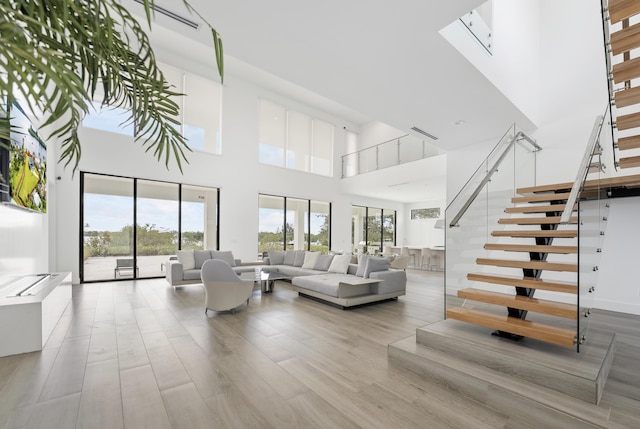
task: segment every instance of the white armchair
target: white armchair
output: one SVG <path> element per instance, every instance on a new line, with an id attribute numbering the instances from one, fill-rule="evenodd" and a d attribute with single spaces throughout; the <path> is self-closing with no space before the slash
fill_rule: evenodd
<path id="1" fill-rule="evenodd" d="M 228 263 L 222 260 L 211 259 L 204 262 L 201 271 L 201 277 L 205 290 L 205 315 L 208 310 L 219 311 L 234 310 L 246 301 L 247 305 L 252 294 L 254 285 L 254 281 L 247 281 L 243 280 L 236 274 Z"/>

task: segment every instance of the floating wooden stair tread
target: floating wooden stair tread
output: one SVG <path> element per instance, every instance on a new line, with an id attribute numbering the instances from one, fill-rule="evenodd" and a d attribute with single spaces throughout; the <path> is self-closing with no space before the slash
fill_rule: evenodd
<path id="1" fill-rule="evenodd" d="M 526 225 L 559 224 L 562 216 L 552 216 L 550 217 L 542 217 L 520 218 L 503 218 L 498 220 L 498 224 L 507 224 Z M 569 223 L 577 223 L 577 216 L 571 216 Z"/>
<path id="2" fill-rule="evenodd" d="M 611 23 L 614 24 L 622 20 L 630 17 L 639 13 L 640 13 L 640 3 L 636 0 L 610 0 L 608 4 L 609 14 Z"/>
<path id="3" fill-rule="evenodd" d="M 627 168 L 640 167 L 640 156 L 635 156 L 633 157 L 629 157 L 621 158 L 619 161 L 619 166 L 622 168 Z"/>
<path id="4" fill-rule="evenodd" d="M 634 79 L 640 76 L 640 58 L 636 58 L 629 60 L 613 65 L 612 70 L 613 78 L 615 83 L 620 83 Z"/>
<path id="5" fill-rule="evenodd" d="M 503 260 L 505 259 L 478 258 L 475 262 L 479 265 L 483 265 L 513 268 L 554 271 L 573 272 L 577 272 L 577 264 L 560 263 L 541 261 Z"/>
<path id="6" fill-rule="evenodd" d="M 543 280 L 530 277 L 501 275 L 474 273 L 470 273 L 466 276 L 468 280 L 494 284 L 528 288 L 573 294 L 577 294 L 577 287 L 576 283 L 567 282 L 552 280 Z"/>
<path id="7" fill-rule="evenodd" d="M 532 205 L 513 207 L 509 207 L 505 209 L 505 213 L 536 213 L 559 212 L 563 212 L 567 204 L 554 204 L 552 205 Z M 577 210 L 577 205 L 574 205 L 574 210 Z"/>
<path id="8" fill-rule="evenodd" d="M 610 38 L 613 55 L 618 55 L 622 53 L 627 52 L 635 48 L 640 47 L 640 24 L 636 24 L 625 28 L 624 28 L 611 34 Z"/>
<path id="9" fill-rule="evenodd" d="M 640 148 L 640 136 L 630 136 L 632 137 L 628 137 L 620 138 L 618 141 L 618 149 L 621 150 L 628 150 L 633 149 Z M 640 89 L 640 87 L 637 88 Z M 640 90 L 639 93 L 640 95 Z"/>
<path id="10" fill-rule="evenodd" d="M 540 323 L 503 316 L 486 313 L 479 311 L 459 307 L 447 310 L 447 317 L 485 327 L 499 330 L 567 347 L 573 347 L 576 333 L 572 330 L 550 326 Z"/>
<path id="11" fill-rule="evenodd" d="M 538 238 L 544 238 L 548 237 L 559 238 L 574 238 L 578 236 L 578 230 L 504 230 L 502 231 L 494 231 L 490 234 L 495 237 L 516 237 L 525 238 L 529 237 Z"/>
<path id="12" fill-rule="evenodd" d="M 459 290 L 457 296 L 461 298 L 491 304 L 514 308 L 522 310 L 550 315 L 575 320 L 577 319 L 577 309 L 575 305 L 533 298 L 517 295 L 507 294 L 470 288 Z"/>
<path id="13" fill-rule="evenodd" d="M 626 107 L 640 103 L 640 87 L 635 87 L 623 90 L 615 92 L 614 96 L 614 100 L 617 107 L 620 108 Z"/>
<path id="14" fill-rule="evenodd" d="M 614 187 L 636 186 L 640 185 L 640 174 L 638 175 L 632 175 L 611 177 L 603 179 L 599 179 L 587 180 L 585 183 L 585 189 L 595 189 L 598 185 L 603 188 Z M 539 186 L 518 188 L 516 192 L 522 195 L 532 194 L 542 192 L 565 191 L 570 190 L 573 185 L 572 181 L 571 182 L 563 183 L 544 185 Z M 556 194 L 547 194 L 550 195 L 558 195 Z"/>
<path id="15" fill-rule="evenodd" d="M 553 253 L 556 254 L 576 254 L 578 250 L 577 246 L 567 246 L 545 245 L 535 245 L 513 244 L 501 244 L 487 243 L 484 247 L 485 250 L 495 250 L 519 252 Z"/>
<path id="16" fill-rule="evenodd" d="M 625 130 L 640 127 L 640 112 L 624 115 L 619 115 L 616 119 L 616 125 L 619 130 Z M 638 66 L 640 69 L 640 62 L 638 62 Z"/>
<path id="17" fill-rule="evenodd" d="M 565 192 L 561 193 L 551 193 L 535 195 L 530 195 L 512 198 L 512 203 L 528 203 L 554 201 L 558 201 L 567 200 L 570 194 L 569 192 Z"/>

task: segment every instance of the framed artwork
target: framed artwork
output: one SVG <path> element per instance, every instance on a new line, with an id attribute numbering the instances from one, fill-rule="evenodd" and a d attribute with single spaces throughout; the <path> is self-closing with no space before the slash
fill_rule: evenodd
<path id="1" fill-rule="evenodd" d="M 436 219 L 440 217 L 440 208 L 424 208 L 420 209 L 411 209 L 411 220 L 422 219 L 429 219 L 436 218 Z"/>

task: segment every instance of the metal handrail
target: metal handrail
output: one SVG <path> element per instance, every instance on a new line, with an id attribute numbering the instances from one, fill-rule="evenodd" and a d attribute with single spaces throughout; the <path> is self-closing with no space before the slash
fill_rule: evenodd
<path id="1" fill-rule="evenodd" d="M 570 222 L 572 213 L 579 194 L 582 190 L 591 166 L 591 161 L 597 147 L 607 113 L 608 107 L 607 108 L 604 115 L 599 115 L 596 119 L 584 154 L 581 161 L 580 165 L 564 210 L 560 220 L 560 224 L 566 224 Z"/>
<path id="2" fill-rule="evenodd" d="M 512 146 L 518 141 L 524 140 L 531 144 L 536 152 L 542 149 L 536 142 L 536 141 L 520 130 L 511 137 L 500 155 L 492 167 L 488 169 L 484 177 L 458 212 L 449 223 L 449 227 L 453 227 L 457 226 L 459 221 L 494 174 L 506 156 Z M 504 137 L 503 136 L 482 163 L 448 206 L 447 211 L 457 199 L 470 184 L 472 179 L 482 167 L 491 157 L 498 148 Z M 505 136 L 509 133 L 507 132 Z"/>

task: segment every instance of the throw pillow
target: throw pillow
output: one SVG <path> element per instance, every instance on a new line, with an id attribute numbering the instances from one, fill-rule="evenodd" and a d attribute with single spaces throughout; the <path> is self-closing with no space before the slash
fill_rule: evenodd
<path id="1" fill-rule="evenodd" d="M 283 263 L 284 265 L 288 265 L 293 266 L 295 261 L 296 251 L 290 250 L 286 250 L 285 253 Z"/>
<path id="2" fill-rule="evenodd" d="M 211 251 L 212 257 L 212 259 L 217 259 L 222 260 L 228 263 L 231 267 L 235 267 L 236 266 L 235 259 L 232 253 L 232 251 L 217 251 L 213 250 L 215 251 Z"/>
<path id="3" fill-rule="evenodd" d="M 296 250 L 295 259 L 293 265 L 293 266 L 298 267 L 302 267 L 302 266 L 304 262 L 305 255 L 305 251 L 301 250 L 297 251 Z"/>
<path id="4" fill-rule="evenodd" d="M 201 269 L 203 264 L 206 260 L 211 259 L 211 252 L 208 250 L 196 250 L 195 252 L 194 250 L 195 265 L 195 269 Z"/>
<path id="5" fill-rule="evenodd" d="M 369 279 L 370 273 L 380 271 L 387 271 L 390 267 L 390 262 L 387 258 L 381 257 L 369 257 L 366 264 L 363 277 Z"/>
<path id="6" fill-rule="evenodd" d="M 269 260 L 270 265 L 280 265 L 284 264 L 285 252 L 283 251 L 273 251 L 273 250 L 268 252 Z"/>
<path id="7" fill-rule="evenodd" d="M 356 276 L 360 277 L 364 277 L 364 273 L 369 256 L 368 254 L 363 254 L 358 257 L 358 269 L 356 273 Z"/>
<path id="8" fill-rule="evenodd" d="M 192 250 L 178 250 L 177 255 L 178 260 L 183 266 L 183 270 L 190 270 L 195 268 L 195 264 L 194 251 Z"/>
<path id="9" fill-rule="evenodd" d="M 320 254 L 313 269 L 323 271 L 328 271 L 330 267 L 334 257 L 334 255 L 328 255 Z"/>
<path id="10" fill-rule="evenodd" d="M 314 269 L 315 266 L 319 256 L 320 256 L 320 252 L 313 252 L 307 251 L 304 255 L 304 261 L 302 265 L 302 268 L 307 269 Z"/>
<path id="11" fill-rule="evenodd" d="M 335 255 L 327 271 L 334 273 L 346 274 L 348 270 L 351 259 L 351 255 Z"/>

